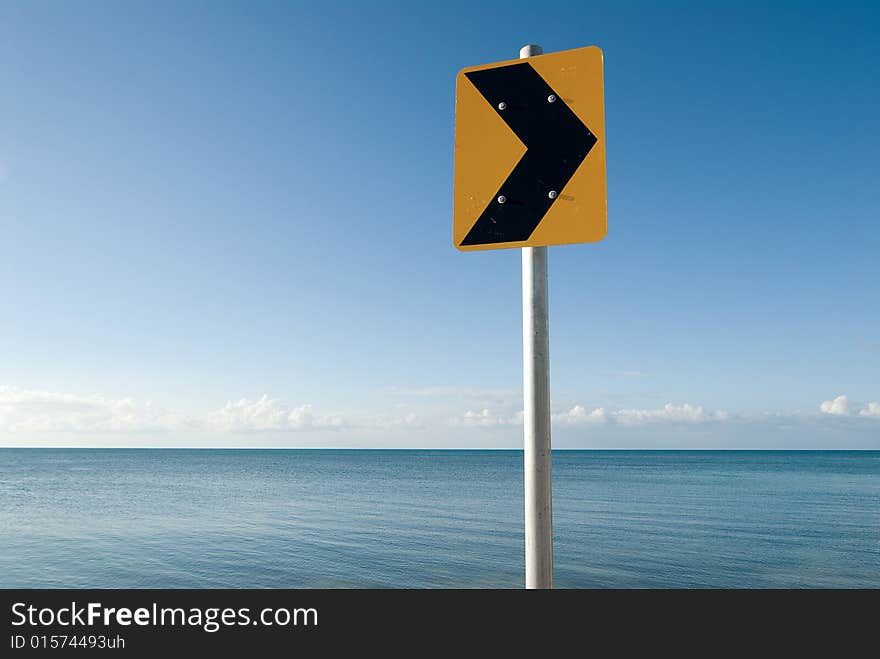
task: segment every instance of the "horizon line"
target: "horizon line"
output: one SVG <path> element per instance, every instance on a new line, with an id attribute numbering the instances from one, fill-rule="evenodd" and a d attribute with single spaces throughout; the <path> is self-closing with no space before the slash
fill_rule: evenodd
<path id="1" fill-rule="evenodd" d="M 453 451 L 462 452 L 466 451 L 499 452 L 523 452 L 523 448 L 507 448 L 491 447 L 469 448 L 419 447 L 249 447 L 159 446 L 0 446 L 0 450 L 112 450 L 139 451 L 314 451 Z M 561 448 L 551 449 L 552 452 L 857 452 L 880 453 L 880 449 L 863 448 L 695 448 Z"/>

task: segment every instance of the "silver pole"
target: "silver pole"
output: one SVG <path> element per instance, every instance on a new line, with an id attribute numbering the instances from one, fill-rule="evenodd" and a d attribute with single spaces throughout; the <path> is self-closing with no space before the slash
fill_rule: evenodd
<path id="1" fill-rule="evenodd" d="M 527 247 L 522 249 L 523 356 L 524 372 L 524 481 L 525 515 L 525 560 L 526 566 L 525 585 L 527 589 L 552 589 L 552 514 L 549 358 L 547 247 Z M 520 58 L 540 55 L 544 52 L 538 45 L 526 45 L 520 49 Z"/>

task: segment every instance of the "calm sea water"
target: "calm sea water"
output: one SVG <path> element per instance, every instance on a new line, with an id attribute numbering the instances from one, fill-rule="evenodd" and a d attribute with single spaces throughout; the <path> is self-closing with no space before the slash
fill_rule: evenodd
<path id="1" fill-rule="evenodd" d="M 522 587 L 522 453 L 489 451 L 109 450 L 0 449 L 0 587 Z M 712 452 L 554 451 L 555 582 L 560 587 L 880 587 L 880 452 Z"/>

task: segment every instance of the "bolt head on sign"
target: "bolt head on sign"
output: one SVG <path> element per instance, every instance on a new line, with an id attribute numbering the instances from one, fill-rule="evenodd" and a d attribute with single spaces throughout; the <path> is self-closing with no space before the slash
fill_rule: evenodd
<path id="1" fill-rule="evenodd" d="M 607 232 L 603 56 L 599 47 L 588 47 L 462 69 L 457 77 L 456 102 L 453 241 L 457 248 L 464 251 L 591 242 L 602 240 Z"/>

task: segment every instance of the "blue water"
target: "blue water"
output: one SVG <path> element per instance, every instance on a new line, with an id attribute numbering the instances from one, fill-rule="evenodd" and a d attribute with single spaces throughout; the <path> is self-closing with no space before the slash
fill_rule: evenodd
<path id="1" fill-rule="evenodd" d="M 522 457 L 520 452 L 432 451 L 57 450 L 51 449 L 0 449 L 0 587 L 522 587 Z M 581 451 L 554 453 L 555 584 L 563 587 L 880 587 L 880 452 L 694 452 Z"/>

